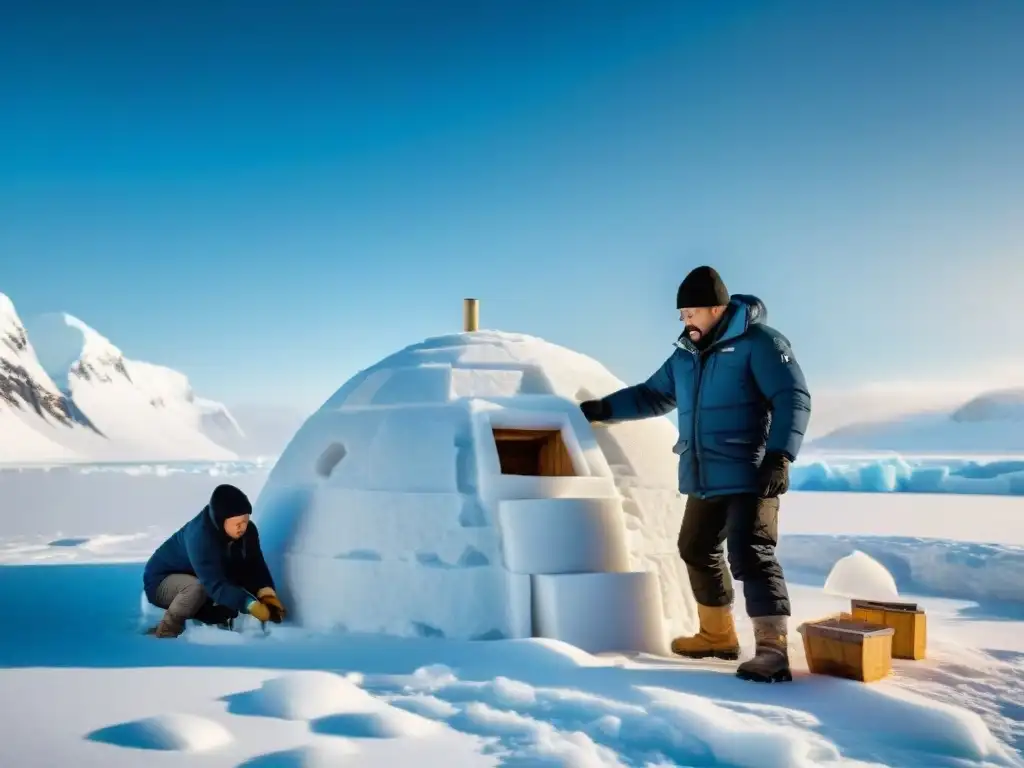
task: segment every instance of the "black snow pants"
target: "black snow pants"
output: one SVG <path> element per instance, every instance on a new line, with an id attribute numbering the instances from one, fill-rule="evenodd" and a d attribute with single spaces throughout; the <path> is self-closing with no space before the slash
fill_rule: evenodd
<path id="1" fill-rule="evenodd" d="M 691 586 L 697 603 L 710 607 L 720 607 L 732 604 L 734 598 L 733 579 L 742 582 L 747 614 L 752 617 L 790 616 L 790 602 L 783 571 L 775 552 L 778 541 L 778 515 L 780 503 L 778 498 L 763 499 L 752 493 L 703 499 L 688 496 L 678 542 L 679 553 L 687 568 Z M 727 543 L 728 562 L 723 551 L 723 543 Z"/>

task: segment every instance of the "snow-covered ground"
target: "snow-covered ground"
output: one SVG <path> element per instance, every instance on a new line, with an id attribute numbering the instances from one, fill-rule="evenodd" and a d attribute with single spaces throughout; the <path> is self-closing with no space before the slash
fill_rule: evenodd
<path id="1" fill-rule="evenodd" d="M 757 686 L 734 679 L 731 665 L 642 657 L 592 656 L 559 642 L 537 640 L 472 642 L 318 634 L 277 626 L 267 635 L 191 629 L 178 641 L 157 641 L 137 634 L 141 563 L 157 542 L 200 508 L 214 485 L 227 477 L 255 497 L 269 468 L 227 463 L 210 466 L 106 467 L 0 472 L 0 585 L 6 619 L 0 634 L 0 735 L 4 766 L 132 766 L 141 765 L 278 766 L 342 765 L 551 766 L 727 765 L 732 766 L 883 765 L 911 766 L 1024 765 L 1024 514 L 1019 498 L 904 494 L 791 493 L 784 499 L 782 554 L 791 579 L 796 620 L 822 616 L 847 604 L 821 590 L 828 567 L 856 546 L 886 563 L 905 597 L 919 600 L 929 614 L 929 659 L 896 663 L 892 678 L 870 685 L 808 675 L 799 641 L 792 650 L 798 679 L 791 685 Z M 750 626 L 740 620 L 746 646 Z"/>

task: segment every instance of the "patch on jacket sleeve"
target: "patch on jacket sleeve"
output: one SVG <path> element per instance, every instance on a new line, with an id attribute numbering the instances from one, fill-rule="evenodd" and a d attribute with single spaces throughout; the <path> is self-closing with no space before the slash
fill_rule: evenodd
<path id="1" fill-rule="evenodd" d="M 790 346 L 787 341 L 779 336 L 773 336 L 773 343 L 780 355 L 780 358 L 783 363 L 788 363 L 792 361 L 792 351 Z"/>

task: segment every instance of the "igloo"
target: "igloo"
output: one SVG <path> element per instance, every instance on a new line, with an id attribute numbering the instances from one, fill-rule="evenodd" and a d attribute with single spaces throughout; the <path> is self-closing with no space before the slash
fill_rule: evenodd
<path id="1" fill-rule="evenodd" d="M 355 375 L 310 416 L 281 454 L 253 508 L 265 554 L 298 625 L 312 629 L 460 639 L 557 638 L 587 650 L 665 653 L 669 636 L 696 630 L 695 604 L 676 543 L 685 500 L 677 493 L 676 426 L 666 417 L 609 425 L 588 425 L 577 404 L 625 386 L 596 360 L 533 336 L 477 329 L 471 310 L 464 331 L 410 345 Z"/>

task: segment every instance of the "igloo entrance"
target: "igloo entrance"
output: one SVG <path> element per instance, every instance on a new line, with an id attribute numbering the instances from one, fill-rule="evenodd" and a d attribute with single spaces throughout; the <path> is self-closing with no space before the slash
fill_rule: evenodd
<path id="1" fill-rule="evenodd" d="M 497 451 L 501 473 L 507 475 L 566 477 L 578 475 L 560 429 L 536 429 L 492 427 L 492 433 Z"/>

